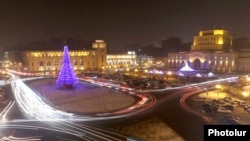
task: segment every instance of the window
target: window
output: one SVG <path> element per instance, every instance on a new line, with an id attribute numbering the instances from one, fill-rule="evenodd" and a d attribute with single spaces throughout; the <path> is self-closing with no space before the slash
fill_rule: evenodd
<path id="1" fill-rule="evenodd" d="M 51 66 L 51 62 L 49 60 L 47 63 L 47 66 Z"/>
<path id="2" fill-rule="evenodd" d="M 54 66 L 57 66 L 58 64 L 58 62 L 56 60 L 54 63 Z"/>
<path id="3" fill-rule="evenodd" d="M 83 65 L 83 60 L 81 60 L 80 63 L 80 65 Z"/>
<path id="4" fill-rule="evenodd" d="M 41 66 L 45 66 L 44 65 L 43 61 L 40 61 L 39 65 Z"/>

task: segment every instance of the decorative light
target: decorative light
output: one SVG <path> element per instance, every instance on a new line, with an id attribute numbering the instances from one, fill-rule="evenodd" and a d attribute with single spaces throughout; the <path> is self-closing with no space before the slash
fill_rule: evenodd
<path id="1" fill-rule="evenodd" d="M 202 77 L 203 76 L 199 73 L 198 73 L 194 76 L 198 77 Z"/>
<path id="2" fill-rule="evenodd" d="M 56 81 L 57 84 L 64 87 L 73 87 L 71 86 L 78 83 L 78 79 L 76 77 L 73 69 L 71 63 L 69 54 L 68 49 L 69 48 L 65 45 L 64 47 L 63 58 L 61 67 L 58 77 Z"/>
<path id="3" fill-rule="evenodd" d="M 209 72 L 208 75 L 208 77 L 212 77 L 214 74 L 211 72 Z"/>
<path id="4" fill-rule="evenodd" d="M 245 91 L 243 91 L 242 94 L 244 97 L 248 97 L 249 96 L 249 92 Z"/>
<path id="5" fill-rule="evenodd" d="M 186 62 L 188 61 L 184 61 L 185 63 L 185 65 L 179 70 L 182 71 L 193 71 L 193 69 L 189 67 L 188 63 Z"/>

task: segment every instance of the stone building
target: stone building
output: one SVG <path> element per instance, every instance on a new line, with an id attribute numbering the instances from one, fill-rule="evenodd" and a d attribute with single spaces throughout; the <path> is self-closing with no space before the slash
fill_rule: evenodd
<path id="1" fill-rule="evenodd" d="M 224 72 L 229 72 L 236 71 L 238 67 L 237 66 L 237 61 L 239 54 L 238 52 L 233 52 L 232 49 L 232 36 L 226 30 L 222 29 L 215 29 L 213 30 L 204 30 L 200 31 L 198 35 L 194 37 L 193 43 L 191 47 L 191 51 L 187 52 L 169 53 L 168 56 L 168 67 L 178 69 L 185 65 L 183 64 L 186 60 L 190 67 L 191 67 L 197 70 L 217 71 Z"/>
<path id="2" fill-rule="evenodd" d="M 87 70 L 95 71 L 105 69 L 105 68 L 107 64 L 106 58 L 107 54 L 107 44 L 102 40 L 95 40 L 95 41 L 92 45 L 92 49 L 90 50 L 70 50 L 70 46 L 69 48 L 69 52 L 72 65 L 76 73 L 78 73 L 82 71 Z M 24 67 L 25 65 L 27 71 L 34 72 L 47 72 L 52 73 L 50 72 L 58 73 L 59 70 L 61 66 L 63 52 L 63 48 L 62 50 L 46 51 L 27 51 L 23 52 L 24 60 Z"/>

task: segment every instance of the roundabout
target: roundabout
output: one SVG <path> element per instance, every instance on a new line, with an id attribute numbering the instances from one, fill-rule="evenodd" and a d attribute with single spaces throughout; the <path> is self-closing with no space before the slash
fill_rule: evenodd
<path id="1" fill-rule="evenodd" d="M 51 106 L 57 108 L 55 109 L 66 111 L 72 113 L 77 113 L 85 115 L 91 114 L 108 112 L 115 111 L 126 108 L 134 104 L 141 99 L 135 95 L 130 95 L 126 93 L 118 91 L 114 89 L 99 86 L 94 84 L 81 81 L 75 86 L 71 89 L 65 90 L 59 87 L 54 83 L 55 79 L 51 78 L 45 79 L 35 80 L 27 83 L 29 87 L 36 91 L 42 98 L 45 101 Z"/>
<path id="2" fill-rule="evenodd" d="M 128 90 L 127 92 L 118 91 L 114 85 L 111 87 L 104 82 L 102 82 L 102 88 L 100 85 L 101 82 L 98 82 L 98 85 L 94 84 L 81 81 L 78 85 L 71 89 L 63 89 L 59 87 L 55 84 L 54 78 L 34 78 L 35 80 L 28 81 L 27 80 L 25 84 L 21 79 L 16 76 L 12 74 L 13 80 L 11 86 L 18 105 L 26 116 L 30 119 L 49 120 L 62 120 L 85 121 L 91 121 L 112 119 L 135 115 L 140 112 L 145 111 L 155 104 L 155 99 L 153 96 L 146 94 L 129 94 Z"/>

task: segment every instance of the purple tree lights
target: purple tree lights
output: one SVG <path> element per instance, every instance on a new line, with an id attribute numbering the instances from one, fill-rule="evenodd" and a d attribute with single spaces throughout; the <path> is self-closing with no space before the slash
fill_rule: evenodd
<path id="1" fill-rule="evenodd" d="M 73 69 L 71 64 L 68 48 L 69 47 L 65 45 L 64 48 L 63 56 L 62 61 L 61 67 L 58 77 L 56 81 L 57 84 L 65 88 L 72 88 L 74 84 L 77 84 L 78 82 L 78 81 L 77 77 L 76 77 Z"/>

